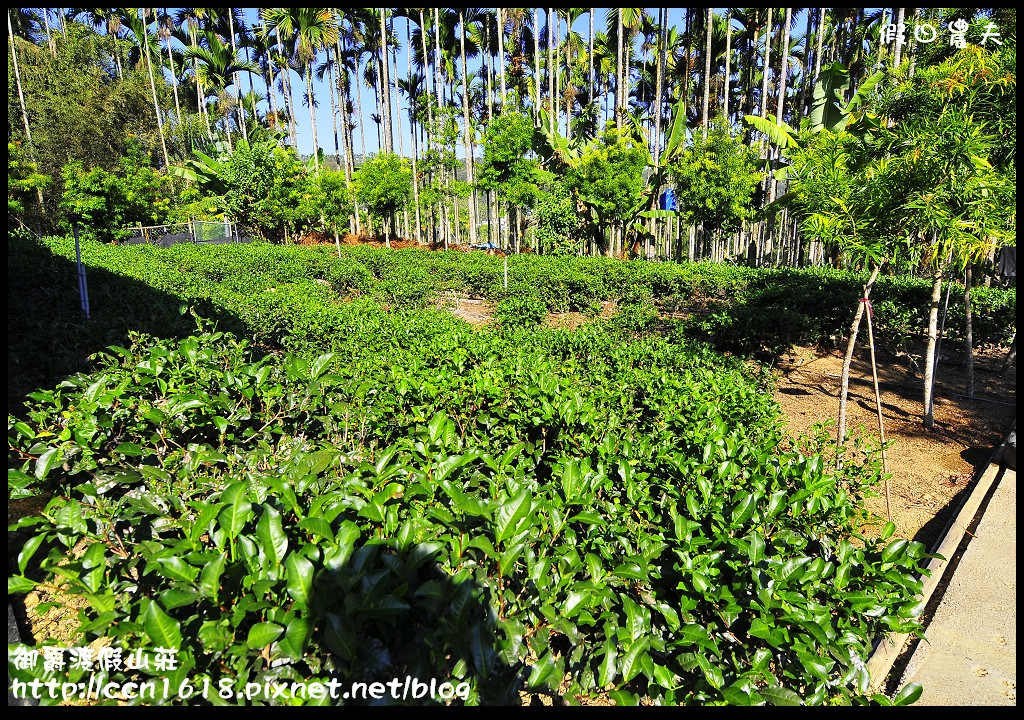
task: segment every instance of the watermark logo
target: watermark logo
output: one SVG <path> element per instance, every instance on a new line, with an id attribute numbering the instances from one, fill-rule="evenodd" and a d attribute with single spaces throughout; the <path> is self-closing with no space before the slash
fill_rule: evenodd
<path id="1" fill-rule="evenodd" d="M 963 19 L 958 19 L 947 24 L 946 29 L 949 34 L 949 44 L 959 49 L 965 48 L 967 44 L 966 35 L 969 28 L 968 22 Z M 907 43 L 907 27 L 905 23 L 891 24 L 883 26 L 880 39 L 883 44 L 889 45 L 897 42 L 902 45 Z M 926 22 L 914 24 L 913 33 L 914 39 L 919 43 L 928 44 L 938 39 L 939 31 L 934 24 Z M 998 45 L 1002 45 L 998 28 L 995 23 L 989 22 L 986 26 L 979 44 L 986 48 L 990 42 Z"/>

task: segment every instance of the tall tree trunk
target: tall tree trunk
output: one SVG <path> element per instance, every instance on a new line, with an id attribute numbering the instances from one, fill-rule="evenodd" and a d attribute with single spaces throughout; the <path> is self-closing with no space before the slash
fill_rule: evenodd
<path id="1" fill-rule="evenodd" d="M 801 79 L 797 107 L 794 113 L 794 122 L 798 124 L 805 114 L 805 103 L 810 77 L 809 69 L 812 52 L 810 44 L 812 35 L 813 21 L 814 16 L 812 12 L 813 8 L 807 8 L 807 15 L 804 39 L 804 56 L 801 74 Z"/>
<path id="2" fill-rule="evenodd" d="M 893 62 L 893 70 L 895 71 L 899 66 L 902 60 L 903 40 L 903 35 L 899 31 L 905 20 L 905 8 L 901 7 L 897 9 L 896 24 L 897 31 L 896 35 Z"/>
<path id="3" fill-rule="evenodd" d="M 791 14 L 791 8 L 786 7 L 781 53 L 781 59 L 779 79 L 779 88 L 777 104 L 777 125 L 782 126 L 785 107 L 785 96 L 787 81 L 787 68 L 789 56 L 789 49 Z M 769 203 L 774 202 L 776 198 L 777 186 L 777 180 L 773 174 L 770 184 Z"/>
<path id="4" fill-rule="evenodd" d="M 909 76 L 912 78 L 915 74 L 918 44 L 916 34 L 910 44 L 909 52 L 910 54 L 910 59 Z M 920 19 L 920 8 L 914 8 L 914 26 L 916 27 Z"/>
<path id="5" fill-rule="evenodd" d="M 428 52 L 427 39 L 426 41 L 427 31 L 424 19 L 423 9 L 419 8 L 419 14 L 424 70 L 424 78 L 426 89 L 428 95 L 432 94 L 432 85 L 430 73 L 431 65 L 429 61 L 430 56 Z M 429 150 L 431 146 L 431 137 L 433 130 L 433 102 L 427 102 L 428 122 L 427 145 Z"/>
<path id="6" fill-rule="evenodd" d="M 356 97 L 357 105 L 358 123 L 361 147 L 361 164 L 366 162 L 366 152 L 364 122 L 364 117 L 361 100 L 361 88 L 363 84 L 359 82 L 358 61 L 355 72 Z"/>
<path id="7" fill-rule="evenodd" d="M 490 48 L 489 40 L 491 36 L 491 18 L 490 13 L 485 13 L 485 35 L 487 48 L 481 48 L 482 70 L 484 74 L 486 82 L 486 97 L 488 121 L 494 117 L 493 100 L 494 89 L 492 82 L 492 75 L 493 57 Z M 500 7 L 497 12 L 500 13 Z"/>
<path id="8" fill-rule="evenodd" d="M 235 89 L 235 96 L 240 123 L 240 127 L 244 138 L 248 138 L 245 113 L 243 105 L 241 101 L 241 90 L 237 71 L 232 76 Z M 237 52 L 236 47 L 233 18 L 233 8 L 228 7 L 227 11 L 229 23 L 229 28 L 233 62 Z"/>
<path id="9" fill-rule="evenodd" d="M 615 9 L 617 18 L 616 23 L 617 33 L 616 40 L 617 64 L 615 98 L 615 119 L 616 127 L 621 129 L 622 125 L 623 106 L 622 93 L 622 86 L 624 82 L 624 44 L 623 31 L 624 27 L 621 7 Z"/>
<path id="10" fill-rule="evenodd" d="M 723 105 L 723 114 L 727 127 L 729 124 L 729 103 L 730 83 L 731 61 L 731 40 L 732 36 L 731 19 L 731 11 L 727 9 L 726 16 L 726 24 L 727 28 L 726 37 L 725 65 L 724 76 Z"/>
<path id="11" fill-rule="evenodd" d="M 974 398 L 974 387 L 975 381 L 974 366 L 973 343 L 972 313 L 971 304 L 972 269 L 968 264 L 965 276 L 964 302 L 965 318 L 965 332 L 967 383 L 966 390 L 968 398 Z"/>
<path id="12" fill-rule="evenodd" d="M 381 109 L 384 123 L 384 139 L 386 152 L 393 152 L 393 140 L 392 127 L 393 119 L 391 109 L 389 66 L 386 24 L 386 12 L 384 8 L 380 8 L 381 48 L 380 57 L 382 72 L 381 88 L 383 105 Z"/>
<path id="13" fill-rule="evenodd" d="M 588 88 L 588 98 L 592 104 L 597 94 L 596 80 L 594 76 L 594 15 L 596 8 L 589 8 L 588 16 L 589 22 L 588 70 L 587 82 Z"/>
<path id="14" fill-rule="evenodd" d="M 415 237 L 417 244 L 422 244 L 421 217 L 421 212 L 419 200 L 419 182 L 417 166 L 418 158 L 418 145 L 415 121 L 413 117 L 415 116 L 414 107 L 415 100 L 410 94 L 410 128 L 413 146 L 412 151 L 413 187 L 415 216 Z M 412 71 L 411 66 L 411 56 L 412 52 L 410 20 L 406 17 L 407 59 L 407 81 L 411 90 Z"/>
<path id="15" fill-rule="evenodd" d="M 336 160 L 340 168 L 342 164 L 339 143 L 338 120 L 339 108 L 336 99 L 337 85 L 335 81 L 335 67 L 337 63 L 332 59 L 332 48 L 327 47 L 327 56 L 329 79 L 332 122 L 333 137 Z"/>
<path id="16" fill-rule="evenodd" d="M 554 31 L 552 23 L 553 8 L 548 7 L 546 16 L 548 36 L 547 53 L 547 64 L 549 125 L 549 129 L 552 136 L 556 134 L 556 121 L 558 109 L 555 97 L 555 73 L 553 53 L 554 37 Z"/>
<path id="17" fill-rule="evenodd" d="M 398 85 L 397 51 L 391 56 L 391 63 L 390 72 L 395 81 L 394 102 L 392 105 L 392 97 L 389 85 L 388 97 L 389 109 L 393 109 L 392 117 L 394 130 L 398 140 L 398 154 L 404 158 L 404 146 L 402 128 L 402 119 L 400 95 Z M 393 19 L 389 21 L 389 31 L 393 36 Z"/>
<path id="18" fill-rule="evenodd" d="M 692 44 L 692 8 L 687 7 L 685 11 L 685 18 L 684 23 L 685 29 L 684 33 L 686 40 L 685 52 L 684 75 L 682 81 L 682 94 L 686 108 L 691 107 L 689 92 L 689 87 L 690 77 L 692 70 L 691 64 Z"/>
<path id="19" fill-rule="evenodd" d="M 166 38 L 167 49 L 169 61 L 169 65 L 172 76 L 172 87 L 177 117 L 179 124 L 181 121 L 181 111 L 178 92 L 178 85 L 176 73 L 173 60 L 172 49 L 170 40 L 171 35 L 168 31 Z"/>
<path id="20" fill-rule="evenodd" d="M 312 59 L 306 65 L 305 71 L 307 92 L 307 98 L 309 106 L 311 122 L 314 165 L 316 174 L 319 174 L 319 150 L 317 125 L 312 87 Z"/>
<path id="21" fill-rule="evenodd" d="M 266 58 L 265 56 L 267 73 L 265 78 L 266 82 L 269 107 L 271 114 L 274 119 L 274 127 L 276 128 L 279 121 L 277 105 L 277 96 L 276 85 L 274 75 L 274 64 L 272 54 L 269 47 L 266 47 Z M 265 32 L 265 28 L 262 28 L 261 33 Z"/>
<path id="22" fill-rule="evenodd" d="M 535 6 L 533 10 L 534 26 L 534 88 L 535 92 L 534 103 L 534 116 L 535 124 L 539 126 L 539 114 L 541 102 L 541 85 L 540 62 L 539 35 L 540 35 L 539 16 L 539 9 Z"/>
<path id="23" fill-rule="evenodd" d="M 497 20 L 498 48 L 500 79 L 501 97 L 500 95 L 502 109 L 505 107 L 507 93 L 506 78 L 506 64 L 504 48 L 504 39 L 505 21 L 502 7 L 497 8 Z"/>
<path id="24" fill-rule="evenodd" d="M 706 31 L 704 60 L 705 60 L 703 91 L 702 118 L 702 129 L 703 135 L 706 139 L 709 113 L 710 84 L 711 68 L 711 49 L 713 16 L 714 12 L 713 8 L 708 7 L 706 17 Z"/>
<path id="25" fill-rule="evenodd" d="M 770 56 L 772 32 L 772 8 L 768 8 L 768 15 L 767 26 L 765 36 L 765 44 L 761 93 L 760 104 L 760 115 L 762 118 L 766 117 L 767 109 L 768 85 L 768 77 L 770 66 Z"/>
<path id="26" fill-rule="evenodd" d="M 658 33 L 658 58 L 656 70 L 656 83 L 654 109 L 654 143 L 653 158 L 655 168 L 659 167 L 660 159 L 663 86 L 663 69 L 666 50 L 665 35 L 665 29 L 667 25 L 667 14 L 664 8 L 659 8 Z"/>
<path id="27" fill-rule="evenodd" d="M 51 32 L 48 16 L 49 8 L 41 8 L 41 14 L 43 18 L 45 27 L 45 32 L 47 39 L 47 44 L 53 57 L 56 57 L 56 53 L 55 44 Z"/>
<path id="28" fill-rule="evenodd" d="M 476 237 L 476 211 L 475 194 L 472 189 L 473 185 L 473 130 L 470 119 L 468 73 L 465 44 L 466 30 L 464 11 L 460 8 L 459 13 L 463 96 L 463 105 L 465 160 L 467 182 L 471 188 L 468 198 L 468 206 L 469 236 L 471 245 L 477 244 Z"/>
<path id="29" fill-rule="evenodd" d="M 785 100 L 785 95 L 787 84 L 787 69 L 789 58 L 790 24 L 791 24 L 791 8 L 786 8 L 781 57 L 780 74 L 778 79 L 779 87 L 777 106 L 777 124 L 781 126 L 784 122 Z"/>
<path id="30" fill-rule="evenodd" d="M 22 83 L 21 83 L 19 66 L 17 56 L 15 38 L 10 13 L 8 9 L 9 42 L 11 50 L 21 113 L 28 145 L 34 156 L 34 149 L 23 91 Z"/>
<path id="31" fill-rule="evenodd" d="M 140 40 L 144 47 L 144 51 L 151 87 L 154 106 L 165 164 L 165 170 L 169 169 L 170 166 L 168 153 L 164 136 L 162 116 L 157 97 L 154 74 L 152 64 L 149 53 L 148 32 L 147 27 L 148 25 L 144 9 L 140 8 L 140 12 L 143 22 L 143 36 Z"/>
<path id="32" fill-rule="evenodd" d="M 826 8 L 820 8 L 819 13 L 819 18 L 817 24 L 817 48 L 815 53 L 814 76 L 814 83 L 817 83 L 820 72 L 821 57 L 823 50 L 824 27 Z"/>
<path id="33" fill-rule="evenodd" d="M 929 310 L 928 340 L 924 378 L 923 403 L 923 424 L 926 429 L 934 429 L 934 413 L 933 382 L 936 360 L 935 353 L 938 336 L 938 314 L 941 295 L 942 273 L 943 268 L 940 264 L 933 272 L 933 282 L 932 295 Z"/>
<path id="34" fill-rule="evenodd" d="M 839 411 L 837 434 L 837 445 L 842 446 L 845 441 L 847 418 L 847 404 L 850 369 L 859 328 L 865 311 L 865 307 L 869 302 L 871 290 L 880 270 L 881 265 L 875 265 L 872 269 L 868 282 L 864 285 L 862 297 L 859 301 L 853 322 L 850 329 L 850 335 L 842 368 Z"/>
<path id="35" fill-rule="evenodd" d="M 196 58 L 193 58 L 193 70 L 196 88 L 197 98 L 197 111 L 200 117 L 205 118 L 208 136 L 212 139 L 212 129 L 208 112 L 205 111 L 205 98 L 199 77 L 198 62 Z M 190 43 L 193 48 L 197 46 L 194 23 L 190 20 L 188 24 L 189 31 Z"/>

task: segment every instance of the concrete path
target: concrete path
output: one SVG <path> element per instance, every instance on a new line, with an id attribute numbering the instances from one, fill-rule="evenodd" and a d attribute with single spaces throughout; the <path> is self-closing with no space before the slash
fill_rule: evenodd
<path id="1" fill-rule="evenodd" d="M 920 682 L 924 691 L 918 705 L 1016 705 L 1016 473 L 1007 469 L 998 484 L 984 514 L 953 575 L 921 642 L 915 650 L 900 682 L 900 688 L 911 682 Z"/>

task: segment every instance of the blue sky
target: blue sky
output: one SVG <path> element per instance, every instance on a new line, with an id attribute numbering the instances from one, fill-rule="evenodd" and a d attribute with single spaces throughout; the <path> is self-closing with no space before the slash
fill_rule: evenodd
<path id="1" fill-rule="evenodd" d="M 300 152 L 306 156 L 313 151 L 312 132 L 308 109 L 305 105 L 305 84 L 294 72 L 292 76 L 293 105 L 296 109 L 297 135 Z M 314 78 L 314 92 L 318 105 L 316 112 L 319 143 L 326 154 L 334 154 L 334 143 L 329 92 L 325 83 Z M 374 91 L 364 85 L 361 89 L 362 97 L 365 142 L 367 153 L 378 152 L 377 126 L 370 116 L 376 112 Z M 406 33 L 406 19 L 394 18 L 393 31 L 402 44 L 397 56 L 397 64 L 400 77 L 405 77 L 407 59 L 404 44 Z M 403 96 L 396 99 L 402 106 L 402 147 L 408 156 L 411 151 L 411 137 L 405 100 Z M 243 91 L 248 91 L 250 80 L 255 91 L 266 96 L 266 85 L 258 74 L 248 77 L 243 72 L 240 82 Z M 806 23 L 806 10 L 800 10 L 793 16 L 791 34 L 793 41 L 802 37 Z M 669 8 L 669 24 L 682 29 L 684 25 L 684 8 Z M 587 38 L 589 34 L 589 17 L 584 13 L 573 25 L 573 30 Z M 595 31 L 604 29 L 609 8 L 596 8 Z M 247 26 L 251 27 L 259 23 L 258 8 L 243 8 Z M 469 72 L 480 71 L 483 59 L 477 57 L 469 60 Z M 354 132 L 355 150 L 358 154 L 361 148 L 359 127 Z M 648 12 L 657 18 L 658 8 L 649 8 Z M 541 7 L 541 24 L 545 25 L 544 11 Z M 716 8 L 715 13 L 724 14 L 726 8 Z M 396 127 L 395 150 L 399 146 Z M 268 106 L 264 101 L 260 106 L 264 110 Z M 639 54 L 639 40 L 635 52 Z M 462 156 L 461 145 L 458 154 Z M 392 103 L 396 102 L 394 93 Z"/>

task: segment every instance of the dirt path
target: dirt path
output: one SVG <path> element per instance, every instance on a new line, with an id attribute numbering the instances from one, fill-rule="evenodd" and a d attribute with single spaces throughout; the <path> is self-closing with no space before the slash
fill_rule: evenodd
<path id="1" fill-rule="evenodd" d="M 928 431 L 921 426 L 922 380 L 911 368 L 906 358 L 880 353 L 878 360 L 886 438 L 895 441 L 887 454 L 891 482 L 892 506 L 897 536 L 917 539 L 930 548 L 938 537 L 978 468 L 986 464 L 993 447 L 999 443 L 1015 417 L 1016 368 L 1012 365 L 1003 376 L 998 374 L 1003 352 L 980 351 L 975 360 L 975 400 L 964 397 L 966 383 L 961 354 L 943 346 L 943 360 L 938 367 L 935 406 L 935 430 Z M 785 415 L 790 431 L 797 435 L 809 430 L 815 423 L 837 418 L 842 356 L 840 352 L 822 353 L 810 348 L 797 348 L 777 362 L 778 378 L 775 397 Z M 877 441 L 877 423 L 869 357 L 866 350 L 855 354 L 851 375 L 847 425 L 852 431 L 860 428 Z M 885 516 L 884 497 L 868 499 L 868 510 Z"/>

